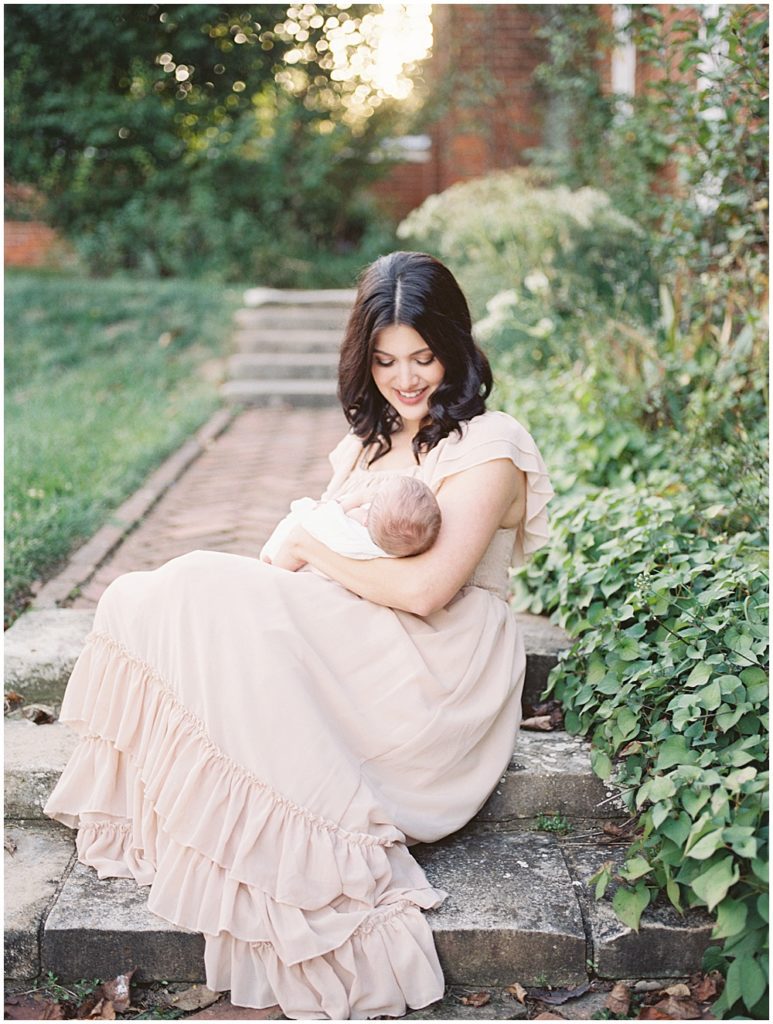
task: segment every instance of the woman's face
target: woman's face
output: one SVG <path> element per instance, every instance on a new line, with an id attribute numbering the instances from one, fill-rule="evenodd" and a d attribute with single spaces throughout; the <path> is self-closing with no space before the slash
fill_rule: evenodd
<path id="1" fill-rule="evenodd" d="M 429 398 L 443 381 L 445 369 L 418 332 L 408 325 L 392 325 L 379 332 L 373 352 L 371 371 L 375 385 L 386 400 L 401 416 L 406 425 L 411 424 L 417 428 L 429 412 Z"/>

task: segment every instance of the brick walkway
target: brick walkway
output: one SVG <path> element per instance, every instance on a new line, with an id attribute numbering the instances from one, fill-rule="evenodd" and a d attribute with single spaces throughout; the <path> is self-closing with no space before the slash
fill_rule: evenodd
<path id="1" fill-rule="evenodd" d="M 278 521 L 287 513 L 291 500 L 306 495 L 318 497 L 329 481 L 332 472 L 326 456 L 349 428 L 340 409 L 252 408 L 239 415 L 167 492 L 134 531 L 120 545 L 71 604 L 74 608 L 93 608 L 107 585 L 124 572 L 153 569 L 174 557 L 198 548 L 256 556 Z"/>

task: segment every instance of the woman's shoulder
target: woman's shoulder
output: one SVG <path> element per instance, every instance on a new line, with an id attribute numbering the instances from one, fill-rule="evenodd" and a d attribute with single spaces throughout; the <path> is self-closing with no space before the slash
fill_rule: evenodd
<path id="1" fill-rule="evenodd" d="M 531 436 L 523 424 L 509 414 L 499 410 L 486 410 L 484 413 L 460 424 L 462 429 L 461 435 L 454 431 L 449 436 L 448 442 L 452 449 L 464 446 L 473 446 L 499 440 L 516 444 L 532 441 Z"/>
<path id="2" fill-rule="evenodd" d="M 508 457 L 518 468 L 528 472 L 545 473 L 545 466 L 535 442 L 525 426 L 510 414 L 497 410 L 487 410 L 480 415 L 462 423 L 461 435 L 453 430 L 428 457 L 428 469 L 432 478 L 436 480 L 487 461 Z"/>

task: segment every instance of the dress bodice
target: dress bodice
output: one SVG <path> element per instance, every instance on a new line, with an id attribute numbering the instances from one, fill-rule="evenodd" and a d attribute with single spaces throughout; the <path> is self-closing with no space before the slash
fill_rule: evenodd
<path id="1" fill-rule="evenodd" d="M 512 561 L 517 530 L 501 528 L 496 531 L 483 556 L 465 585 L 483 588 L 506 600 L 509 594 L 509 567 Z M 388 469 L 364 469 L 365 453 L 363 456 L 351 470 L 348 476 L 336 494 L 337 497 L 361 489 L 367 490 L 376 489 L 381 481 L 390 476 L 401 475 L 424 479 L 424 465 L 416 465 L 411 467 Z"/>

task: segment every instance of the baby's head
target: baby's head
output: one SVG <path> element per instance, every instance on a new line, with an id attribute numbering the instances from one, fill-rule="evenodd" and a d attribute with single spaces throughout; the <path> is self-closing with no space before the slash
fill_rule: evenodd
<path id="1" fill-rule="evenodd" d="M 388 554 L 398 557 L 421 554 L 432 546 L 438 535 L 441 523 L 441 512 L 432 490 L 421 481 L 411 477 L 397 476 L 385 481 L 374 494 L 368 514 L 367 525 L 372 540 Z"/>

